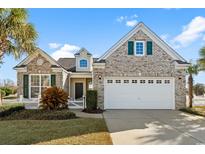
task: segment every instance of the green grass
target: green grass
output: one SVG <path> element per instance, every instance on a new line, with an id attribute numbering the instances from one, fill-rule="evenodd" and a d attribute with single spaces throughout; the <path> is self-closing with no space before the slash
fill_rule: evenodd
<path id="1" fill-rule="evenodd" d="M 104 119 L 82 118 L 77 119 L 63 120 L 18 120 L 0 121 L 0 144 L 6 145 L 10 145 L 12 144 L 16 145 L 35 144 L 112 144 L 112 142 L 105 123 Z"/>
<path id="2" fill-rule="evenodd" d="M 195 106 L 191 108 L 188 108 L 180 109 L 181 111 L 196 115 L 204 116 L 205 118 L 205 106 Z"/>

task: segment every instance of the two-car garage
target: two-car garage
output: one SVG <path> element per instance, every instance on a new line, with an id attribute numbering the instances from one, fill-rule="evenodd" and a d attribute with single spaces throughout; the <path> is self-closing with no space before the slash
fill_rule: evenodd
<path id="1" fill-rule="evenodd" d="M 174 78 L 170 78 L 166 77 L 162 78 L 156 77 L 158 78 L 147 78 L 123 77 L 125 78 L 119 77 L 108 77 L 110 78 L 105 78 L 104 83 L 104 108 L 107 109 L 175 109 Z"/>

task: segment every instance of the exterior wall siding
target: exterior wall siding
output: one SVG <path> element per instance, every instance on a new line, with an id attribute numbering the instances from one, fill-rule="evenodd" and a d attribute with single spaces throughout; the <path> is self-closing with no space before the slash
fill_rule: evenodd
<path id="1" fill-rule="evenodd" d="M 127 52 L 128 46 L 127 47 L 128 42 L 126 42 L 121 46 L 106 59 L 105 64 L 105 69 L 100 69 L 94 68 L 93 72 L 94 76 L 94 89 L 98 90 L 98 100 L 103 107 L 104 97 L 104 77 L 175 77 L 175 93 L 176 109 L 180 108 L 185 107 L 186 98 L 185 89 L 185 70 L 175 70 L 175 69 L 172 57 L 170 56 L 160 47 L 144 33 L 142 31 L 138 31 L 129 41 L 134 41 L 138 40 L 145 41 L 153 41 L 153 54 L 151 55 L 140 56 L 130 55 L 129 56 Z M 100 81 L 98 78 L 98 74 L 102 74 L 102 78 Z M 145 50 L 146 48 L 146 42 L 145 44 Z"/>

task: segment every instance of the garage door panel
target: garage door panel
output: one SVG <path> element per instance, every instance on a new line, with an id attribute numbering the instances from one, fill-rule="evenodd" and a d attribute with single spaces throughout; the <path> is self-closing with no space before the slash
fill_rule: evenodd
<path id="1" fill-rule="evenodd" d="M 174 107 L 174 97 L 173 92 L 174 94 L 173 87 L 173 79 L 169 79 L 171 83 L 167 84 L 164 84 L 164 79 L 162 79 L 162 83 L 160 84 L 156 84 L 156 79 L 155 79 L 153 84 L 148 84 L 148 79 L 147 79 L 145 84 L 136 83 L 131 83 L 131 79 L 127 84 L 123 83 L 124 79 L 120 79 L 122 83 L 118 84 L 114 83 L 115 80 L 113 79 L 112 78 L 113 82 L 109 84 L 105 83 L 105 108 L 110 109 L 173 109 Z"/>

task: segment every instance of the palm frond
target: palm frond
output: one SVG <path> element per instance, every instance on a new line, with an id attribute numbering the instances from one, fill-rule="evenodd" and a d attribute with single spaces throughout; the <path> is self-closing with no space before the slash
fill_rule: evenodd
<path id="1" fill-rule="evenodd" d="M 13 8 L 15 9 L 0 9 L 0 42 L 4 44 L 4 48 L 3 46 L 2 49 L 0 45 L 0 51 L 2 51 L 6 54 L 10 54 L 13 55 L 16 59 L 20 58 L 21 55 L 25 53 L 31 54 L 31 53 L 35 52 L 36 46 L 36 42 L 35 42 L 38 36 L 37 32 L 32 24 L 27 22 L 28 14 L 26 9 L 19 9 Z"/>

